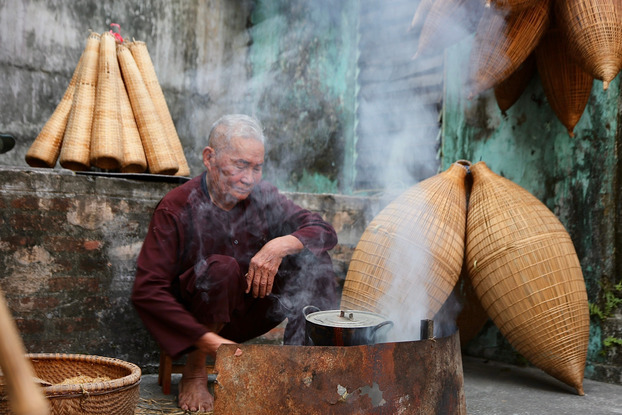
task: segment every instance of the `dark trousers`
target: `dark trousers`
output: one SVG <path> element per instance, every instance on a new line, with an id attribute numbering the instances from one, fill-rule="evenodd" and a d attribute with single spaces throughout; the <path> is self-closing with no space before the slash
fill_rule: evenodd
<path id="1" fill-rule="evenodd" d="M 239 343 L 258 337 L 288 319 L 284 335 L 284 344 L 304 344 L 305 318 L 301 309 L 307 305 L 313 305 L 321 309 L 333 309 L 337 307 L 337 287 L 335 275 L 329 258 L 319 259 L 306 250 L 302 254 L 285 257 L 275 278 L 272 293 L 264 298 L 253 298 L 251 293 L 245 294 L 246 287 L 245 270 L 233 257 L 214 254 L 180 277 L 180 290 L 183 301 L 200 323 L 208 325 L 224 323 L 224 328 L 218 333 L 223 337 Z"/>

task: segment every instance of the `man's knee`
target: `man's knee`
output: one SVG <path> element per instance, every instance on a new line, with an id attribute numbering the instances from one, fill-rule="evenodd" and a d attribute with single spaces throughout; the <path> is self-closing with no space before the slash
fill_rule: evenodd
<path id="1" fill-rule="evenodd" d="M 233 257 L 222 255 L 211 255 L 200 263 L 196 268 L 196 272 L 195 288 L 201 292 L 208 292 L 217 289 L 235 290 L 240 288 L 242 281 L 241 270 L 238 262 Z"/>

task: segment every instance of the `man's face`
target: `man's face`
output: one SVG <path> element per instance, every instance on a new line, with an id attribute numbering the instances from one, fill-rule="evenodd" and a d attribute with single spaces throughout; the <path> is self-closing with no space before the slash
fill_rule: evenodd
<path id="1" fill-rule="evenodd" d="M 264 157 L 264 146 L 259 140 L 237 137 L 233 137 L 228 146 L 217 151 L 210 147 L 206 147 L 203 152 L 203 161 L 207 169 L 208 179 L 208 186 L 211 198 L 216 205 L 224 209 L 229 210 L 239 202 L 247 198 L 256 184 L 261 180 Z"/>

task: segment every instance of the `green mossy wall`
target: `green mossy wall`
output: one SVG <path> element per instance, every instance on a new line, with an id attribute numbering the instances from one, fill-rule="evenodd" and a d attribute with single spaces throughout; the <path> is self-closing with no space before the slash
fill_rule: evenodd
<path id="1" fill-rule="evenodd" d="M 356 64 L 356 1 L 351 1 L 259 0 L 255 4 L 251 17 L 251 32 L 250 62 L 252 74 L 251 91 L 253 106 L 259 119 L 265 120 L 266 135 L 269 137 L 265 177 L 282 188 L 293 191 L 349 193 L 352 187 L 354 162 L 354 131 Z"/>

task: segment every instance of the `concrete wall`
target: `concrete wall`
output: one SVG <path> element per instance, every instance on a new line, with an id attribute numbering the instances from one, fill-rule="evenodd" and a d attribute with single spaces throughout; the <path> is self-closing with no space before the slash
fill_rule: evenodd
<path id="1" fill-rule="evenodd" d="M 129 301 L 129 297 L 134 278 L 136 257 L 141 247 L 154 207 L 163 195 L 178 184 L 161 182 L 131 180 L 73 174 L 69 172 L 40 169 L 16 169 L 2 168 L 0 172 L 0 266 L 4 270 L 0 275 L 0 289 L 4 292 L 25 344 L 27 351 L 35 353 L 83 353 L 120 358 L 138 364 L 146 371 L 153 370 L 158 361 L 159 349 L 144 328 Z M 331 253 L 338 276 L 343 280 L 354 246 L 378 207 L 372 199 L 346 196 L 291 193 L 292 200 L 319 213 L 336 227 L 340 243 Z"/>
<path id="2" fill-rule="evenodd" d="M 622 301 L 622 290 L 616 290 L 615 285 L 620 283 L 620 233 L 621 213 L 619 147 L 622 135 L 620 120 L 622 113 L 622 95 L 619 75 L 611 84 L 607 91 L 603 91 L 601 81 L 594 81 L 591 97 L 581 119 L 575 129 L 575 137 L 571 138 L 548 104 L 539 77 L 535 76 L 516 104 L 504 114 L 499 110 L 492 89 L 471 100 L 465 99 L 464 86 L 470 43 L 468 39 L 448 51 L 446 64 L 444 125 L 442 152 L 442 162 L 444 167 L 459 159 L 466 159 L 475 162 L 482 160 L 495 172 L 524 187 L 551 209 L 566 227 L 574 243 L 582 268 L 590 303 L 602 310 L 608 306 L 613 306 L 604 319 L 593 313 L 591 317 L 591 328 L 586 377 L 622 383 L 622 347 L 615 344 L 606 347 L 605 340 L 610 337 L 622 342 L 622 317 L 619 305 Z M 509 345 L 493 324 L 489 324 L 479 337 L 467 348 L 471 353 L 518 363 L 524 360 Z"/>

